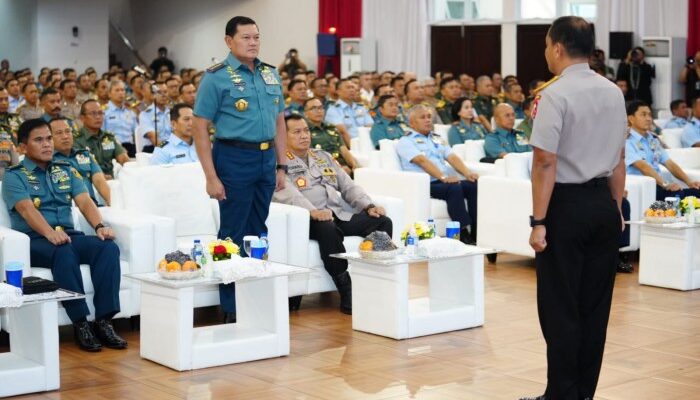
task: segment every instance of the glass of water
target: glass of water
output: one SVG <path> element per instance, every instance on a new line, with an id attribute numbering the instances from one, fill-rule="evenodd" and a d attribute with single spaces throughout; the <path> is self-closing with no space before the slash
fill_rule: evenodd
<path id="1" fill-rule="evenodd" d="M 259 238 L 256 236 L 252 235 L 248 235 L 243 237 L 243 247 L 245 252 L 248 257 L 251 257 L 252 253 L 251 252 L 251 244 L 253 241 L 257 241 Z"/>

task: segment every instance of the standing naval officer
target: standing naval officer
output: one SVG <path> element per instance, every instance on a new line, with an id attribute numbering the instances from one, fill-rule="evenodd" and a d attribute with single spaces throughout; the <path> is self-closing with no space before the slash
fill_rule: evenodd
<path id="1" fill-rule="evenodd" d="M 581 17 L 565 16 L 554 21 L 546 37 L 545 57 L 550 71 L 558 77 L 541 87 L 533 113 L 534 125 L 530 143 L 534 149 L 532 172 L 533 212 L 530 223 L 532 227 L 529 243 L 536 252 L 538 310 L 541 328 L 547 345 L 547 385 L 545 394 L 535 399 L 593 399 L 601 367 L 618 257 L 618 249 L 623 223 L 620 210 L 625 182 L 624 148 L 626 129 L 624 97 L 616 85 L 589 69 L 588 58 L 594 49 L 594 28 Z"/>
<path id="2" fill-rule="evenodd" d="M 286 134 L 284 116 L 284 101 L 279 75 L 274 67 L 259 60 L 260 34 L 255 21 L 245 16 L 237 16 L 228 21 L 225 31 L 225 41 L 230 50 L 226 60 L 209 67 L 200 84 L 195 105 L 195 146 L 206 177 L 206 186 L 208 194 L 219 201 L 221 222 L 218 237 L 223 239 L 229 237 L 242 248 L 243 235 L 259 235 L 267 230 L 265 223 L 273 192 L 284 188 L 286 175 Z M 225 314 L 225 322 L 235 322 L 235 293 L 233 285 L 220 285 L 220 301 Z M 207 128 L 208 121 L 213 121 L 216 131 L 212 147 Z"/>

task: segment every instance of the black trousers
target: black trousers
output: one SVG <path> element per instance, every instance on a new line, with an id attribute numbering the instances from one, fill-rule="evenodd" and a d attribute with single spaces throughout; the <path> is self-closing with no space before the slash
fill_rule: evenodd
<path id="1" fill-rule="evenodd" d="M 475 237 L 477 231 L 476 227 L 477 219 L 477 198 L 478 186 L 477 182 L 471 182 L 466 180 L 462 180 L 458 183 L 445 183 L 438 181 L 431 182 L 430 189 L 430 197 L 446 201 L 449 215 L 452 220 L 459 221 L 461 229 L 471 225 L 471 231 Z M 464 203 L 465 198 L 467 202 L 467 208 Z"/>
<path id="2" fill-rule="evenodd" d="M 595 186 L 555 185 L 546 218 L 546 250 L 536 254 L 538 312 L 542 331 L 547 345 L 548 379 L 546 394 L 549 400 L 593 398 L 596 388 L 601 367 L 618 258 L 621 230 L 621 216 L 605 182 Z"/>
<path id="3" fill-rule="evenodd" d="M 122 147 L 126 150 L 127 154 L 130 158 L 134 158 L 136 153 L 136 148 L 134 144 L 132 143 L 121 143 Z"/>
<path id="4" fill-rule="evenodd" d="M 696 189 L 687 188 L 676 191 L 669 191 L 658 185 L 656 187 L 656 200 L 663 200 L 667 197 L 673 197 L 680 196 L 681 200 L 687 196 L 691 196 L 700 197 L 700 190 Z"/>
<path id="5" fill-rule="evenodd" d="M 311 221 L 309 235 L 310 239 L 318 241 L 321 257 L 327 272 L 333 277 L 341 274 L 347 270 L 348 262 L 344 260 L 330 257 L 330 254 L 341 253 L 346 251 L 343 242 L 345 236 L 366 236 L 375 231 L 384 231 L 391 237 L 393 228 L 391 219 L 385 216 L 377 218 L 371 217 L 364 211 L 358 214 L 354 214 L 349 221 L 343 221 L 335 217 L 333 221 Z"/>

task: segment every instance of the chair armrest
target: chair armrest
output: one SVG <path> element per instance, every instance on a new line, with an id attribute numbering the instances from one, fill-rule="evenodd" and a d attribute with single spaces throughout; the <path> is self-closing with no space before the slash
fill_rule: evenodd
<path id="1" fill-rule="evenodd" d="M 0 281 L 3 281 L 5 277 L 4 264 L 10 261 L 18 261 L 23 263 L 24 267 L 23 272 L 23 276 L 29 276 L 30 272 L 30 241 L 27 235 L 18 231 L 13 230 L 9 228 L 0 226 Z"/>
<path id="2" fill-rule="evenodd" d="M 125 208 L 122 187 L 120 180 L 112 179 L 107 181 L 108 186 L 110 190 L 110 207 L 114 208 L 123 209 Z"/>
<path id="3" fill-rule="evenodd" d="M 375 195 L 387 196 L 401 199 L 404 204 L 404 212 L 403 221 L 425 221 L 429 218 L 430 212 L 430 178 L 428 174 L 420 172 L 390 171 L 372 168 L 360 168 L 355 170 L 354 176 L 355 182 L 363 188 L 366 192 Z"/>
<path id="4" fill-rule="evenodd" d="M 300 207 L 273 202 L 271 205 L 271 213 L 273 209 L 277 212 L 282 212 L 286 214 L 287 218 L 287 233 L 286 237 L 287 255 L 287 263 L 291 265 L 302 266 L 308 266 L 309 263 L 308 258 L 309 234 L 310 216 L 309 211 Z"/>

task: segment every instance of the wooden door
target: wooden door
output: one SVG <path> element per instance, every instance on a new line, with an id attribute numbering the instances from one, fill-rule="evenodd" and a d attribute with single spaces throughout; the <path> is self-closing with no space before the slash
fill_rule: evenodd
<path id="1" fill-rule="evenodd" d="M 528 86 L 531 81 L 536 79 L 549 80 L 552 76 L 548 69 L 544 55 L 545 43 L 545 38 L 550 25 L 517 25 L 517 76 L 524 92 L 527 96 L 528 90 Z"/>
<path id="2" fill-rule="evenodd" d="M 451 71 L 457 75 L 464 72 L 476 77 L 483 74 L 491 74 L 501 69 L 501 25 L 465 25 L 463 26 L 431 26 L 431 74 L 434 75 L 438 71 L 447 70 Z"/>

